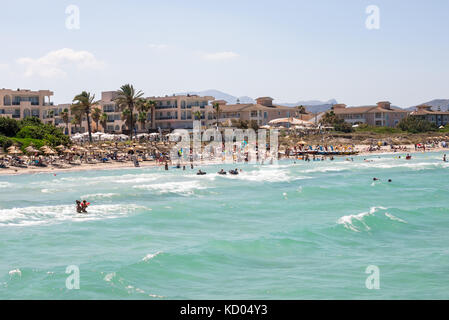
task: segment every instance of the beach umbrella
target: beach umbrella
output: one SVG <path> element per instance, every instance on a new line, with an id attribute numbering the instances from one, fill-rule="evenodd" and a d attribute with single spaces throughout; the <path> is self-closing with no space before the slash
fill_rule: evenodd
<path id="1" fill-rule="evenodd" d="M 32 153 L 36 153 L 40 152 L 40 151 L 36 149 L 31 146 L 29 146 L 26 148 L 25 149 L 26 152 L 31 154 Z"/>
<path id="2" fill-rule="evenodd" d="M 15 148 L 8 148 L 8 153 L 11 154 L 15 155 L 24 153 L 19 149 Z"/>

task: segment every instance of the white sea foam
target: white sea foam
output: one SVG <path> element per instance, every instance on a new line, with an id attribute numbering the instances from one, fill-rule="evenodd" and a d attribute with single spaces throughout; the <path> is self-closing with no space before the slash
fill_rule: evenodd
<path id="1" fill-rule="evenodd" d="M 140 209 L 148 210 L 148 208 L 135 205 L 93 205 L 89 207 L 88 214 L 77 214 L 75 210 L 75 205 L 59 205 L 55 206 L 39 206 L 7 209 L 0 209 L 0 226 L 25 226 L 57 223 L 64 221 L 85 221 L 115 218 L 128 215 Z"/>
<path id="2" fill-rule="evenodd" d="M 145 262 L 150 260 L 162 253 L 163 252 L 159 251 L 153 254 L 147 254 L 142 260 L 142 261 L 146 261 Z"/>
<path id="3" fill-rule="evenodd" d="M 117 273 L 114 272 L 106 274 L 106 277 L 105 275 L 104 279 L 106 282 L 111 282 L 116 275 L 116 274 Z"/>
<path id="4" fill-rule="evenodd" d="M 4 181 L 0 181 L 0 189 L 4 188 L 8 188 L 12 186 L 12 184 L 8 182 Z"/>
<path id="5" fill-rule="evenodd" d="M 248 181 L 253 182 L 289 182 L 297 180 L 310 179 L 310 177 L 306 176 L 298 176 L 290 174 L 288 170 L 282 169 L 264 169 L 257 170 L 240 172 L 239 175 L 227 175 L 228 178 L 232 179 Z"/>
<path id="6" fill-rule="evenodd" d="M 338 219 L 337 223 L 340 224 L 344 225 L 346 228 L 356 232 L 360 232 L 361 230 L 357 228 L 354 224 L 355 220 L 360 222 L 364 227 L 365 231 L 369 231 L 371 228 L 362 220 L 367 216 L 372 215 L 376 213 L 379 209 L 382 210 L 386 210 L 386 208 L 380 206 L 378 207 L 371 207 L 369 211 L 367 212 L 363 212 L 359 214 L 347 215 L 342 217 Z"/>
<path id="7" fill-rule="evenodd" d="M 17 276 L 21 277 L 22 273 L 20 269 L 13 269 L 15 270 L 11 270 L 10 269 L 9 274 L 11 277 Z"/>
<path id="8" fill-rule="evenodd" d="M 115 193 L 99 193 L 95 194 L 91 194 L 83 195 L 79 198 L 88 200 L 92 199 L 96 199 L 111 198 L 117 196 L 119 196 L 119 194 Z"/>
<path id="9" fill-rule="evenodd" d="M 388 213 L 387 211 L 385 214 L 385 216 L 386 216 L 392 220 L 397 221 L 404 223 L 408 223 L 407 222 L 393 215 Z"/>
<path id="10" fill-rule="evenodd" d="M 193 194 L 194 190 L 208 189 L 202 184 L 198 181 L 177 181 L 173 182 L 170 182 L 154 184 L 140 185 L 136 185 L 132 188 L 153 191 L 158 194 L 175 193 L 183 195 L 189 195 Z"/>

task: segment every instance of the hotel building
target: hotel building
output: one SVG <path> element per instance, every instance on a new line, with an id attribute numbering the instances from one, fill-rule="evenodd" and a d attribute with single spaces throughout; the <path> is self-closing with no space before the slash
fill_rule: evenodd
<path id="1" fill-rule="evenodd" d="M 336 116 L 351 124 L 366 124 L 372 126 L 377 126 L 396 127 L 401 120 L 409 115 L 409 112 L 405 110 L 391 108 L 391 103 L 387 101 L 382 101 L 373 106 L 348 107 L 344 104 L 336 104 L 333 106 L 333 110 Z"/>
<path id="2" fill-rule="evenodd" d="M 261 97 L 256 99 L 256 104 L 233 104 L 229 105 L 223 100 L 214 101 L 220 104 L 220 117 L 219 122 L 231 124 L 232 120 L 244 120 L 249 121 L 253 120 L 257 122 L 259 126 L 266 125 L 273 119 L 295 117 L 297 112 L 294 108 L 283 106 L 273 104 L 273 98 L 269 97 Z"/>
<path id="3" fill-rule="evenodd" d="M 418 105 L 416 111 L 411 112 L 411 116 L 413 116 L 430 122 L 435 124 L 437 126 L 444 126 L 448 124 L 449 124 L 449 112 L 440 111 L 440 110 L 435 111 L 431 109 L 431 106 L 424 105 L 420 105 L 419 107 Z"/>
<path id="4" fill-rule="evenodd" d="M 53 104 L 50 100 L 53 95 L 53 91 L 45 90 L 34 91 L 23 89 L 12 90 L 2 88 L 4 89 L 0 89 L 0 117 L 7 117 L 15 119 L 21 119 L 33 116 L 44 120 L 46 115 L 46 110 L 53 107 Z"/>

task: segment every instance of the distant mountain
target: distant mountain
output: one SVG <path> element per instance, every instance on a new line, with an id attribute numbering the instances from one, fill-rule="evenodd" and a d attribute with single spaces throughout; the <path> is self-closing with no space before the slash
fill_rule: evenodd
<path id="1" fill-rule="evenodd" d="M 292 107 L 300 106 L 301 105 L 305 107 L 308 112 L 313 113 L 318 113 L 330 110 L 333 104 L 337 104 L 337 102 L 334 98 L 330 100 L 326 101 L 313 100 L 303 101 L 298 101 L 294 103 L 277 103 L 280 105 Z"/>
<path id="2" fill-rule="evenodd" d="M 327 101 L 312 100 L 304 101 L 300 101 L 293 103 L 277 103 L 280 105 L 288 106 L 293 107 L 302 105 L 305 106 L 309 107 L 316 106 L 321 106 L 337 104 L 337 102 L 335 99 L 331 99 Z"/>
<path id="3" fill-rule="evenodd" d="M 192 91 L 183 93 L 179 93 L 177 94 L 183 95 L 187 94 L 205 96 L 211 96 L 215 97 L 216 100 L 223 100 L 227 101 L 228 104 L 236 104 L 238 98 L 240 103 L 244 104 L 249 103 L 255 103 L 255 100 L 250 97 L 246 96 L 237 97 L 214 89 L 209 89 L 211 90 L 197 91 Z"/>

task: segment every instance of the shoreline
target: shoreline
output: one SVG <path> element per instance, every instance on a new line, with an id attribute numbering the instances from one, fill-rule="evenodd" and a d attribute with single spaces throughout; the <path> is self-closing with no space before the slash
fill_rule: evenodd
<path id="1" fill-rule="evenodd" d="M 155 161 L 143 161 L 139 163 L 141 167 L 135 167 L 132 161 L 120 163 L 121 162 L 90 164 L 82 164 L 78 166 L 74 166 L 67 168 L 48 167 L 44 168 L 35 167 L 21 168 L 11 167 L 7 169 L 0 169 L 0 177 L 5 176 L 28 175 L 35 174 L 75 172 L 84 171 L 108 170 L 141 168 L 152 167 L 164 167 L 164 163 L 159 163 Z M 403 151 L 404 150 L 393 151 L 388 147 L 383 147 L 379 150 L 370 152 L 363 151 L 365 146 L 360 145 L 355 148 L 359 153 L 355 156 L 362 157 L 381 155 L 394 155 L 425 153 L 435 153 L 447 151 L 449 154 L 449 149 L 439 147 L 430 149 L 425 151 L 419 150 L 414 150 L 413 144 L 411 150 Z M 223 162 L 206 161 L 202 162 L 193 163 L 195 167 L 218 164 Z M 350 156 L 341 155 L 343 156 L 334 156 L 343 158 L 354 157 L 354 156 Z M 172 166 L 175 164 L 170 164 L 168 165 Z M 189 166 L 186 162 L 186 167 Z M 295 158 L 288 158 L 292 160 Z"/>

